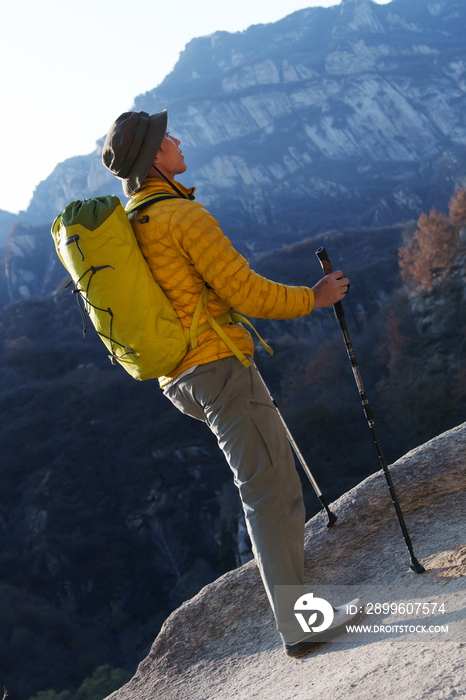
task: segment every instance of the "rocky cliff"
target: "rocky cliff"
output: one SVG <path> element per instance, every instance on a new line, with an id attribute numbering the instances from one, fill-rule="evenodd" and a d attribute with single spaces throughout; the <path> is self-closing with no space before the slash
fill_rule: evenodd
<path id="1" fill-rule="evenodd" d="M 155 697 L 170 700 L 189 696 L 190 700 L 266 698 L 306 700 L 323 697 L 360 700 L 385 700 L 390 697 L 440 700 L 466 695 L 466 678 L 464 669 L 466 577 L 466 531 L 465 464 L 466 428 L 464 424 L 411 452 L 394 464 L 391 470 L 417 554 L 427 571 L 419 576 L 408 570 L 409 559 L 382 472 L 373 475 L 331 505 L 340 519 L 330 531 L 322 514 L 314 517 L 307 525 L 306 554 L 306 579 L 310 591 L 327 599 L 330 594 L 341 603 L 362 594 L 367 603 L 390 601 L 398 610 L 377 614 L 369 605 L 364 624 L 384 626 L 388 633 L 343 635 L 300 660 L 290 660 L 284 655 L 254 561 L 210 584 L 170 616 L 131 682 L 110 696 L 111 700 L 148 700 Z M 448 635 L 396 633 L 394 625 L 416 626 L 420 624 L 449 626 Z M 430 604 L 444 602 L 446 612 L 429 616 L 402 613 L 410 603 Z"/>
<path id="2" fill-rule="evenodd" d="M 261 250 L 339 226 L 382 225 L 412 218 L 433 206 L 444 208 L 453 189 L 465 176 L 466 150 L 466 57 L 462 29 L 466 21 L 465 0 L 397 0 L 382 6 L 367 0 L 345 0 L 339 6 L 301 10 L 274 24 L 252 26 L 246 31 L 233 34 L 222 32 L 190 41 L 171 74 L 158 87 L 135 99 L 135 108 L 150 111 L 168 108 L 171 130 L 181 138 L 189 167 L 185 182 L 198 184 L 198 197 L 218 217 L 228 233 L 234 234 L 246 251 Z M 65 161 L 38 187 L 29 208 L 20 217 L 32 224 L 48 223 L 70 199 L 121 190 L 100 163 L 101 140 L 93 154 Z"/>
<path id="3" fill-rule="evenodd" d="M 464 175 L 466 137 L 465 106 L 465 53 L 460 28 L 466 12 L 464 2 L 431 3 L 397 0 L 381 7 L 366 0 L 350 0 L 329 9 L 313 8 L 298 12 L 275 24 L 253 27 L 240 35 L 217 34 L 189 43 L 174 72 L 156 89 L 136 99 L 136 108 L 152 110 L 168 104 L 171 128 L 180 136 L 202 198 L 216 212 L 227 212 L 232 228 L 241 229 L 251 250 L 331 227 L 401 221 L 440 204 L 446 190 Z"/>
<path id="4" fill-rule="evenodd" d="M 10 302 L 33 297 L 43 297 L 53 292 L 59 282 L 65 277 L 70 277 L 56 255 L 48 224 L 37 226 L 32 226 L 24 222 L 14 222 L 9 232 L 0 262 L 0 302 L 2 306 Z"/>

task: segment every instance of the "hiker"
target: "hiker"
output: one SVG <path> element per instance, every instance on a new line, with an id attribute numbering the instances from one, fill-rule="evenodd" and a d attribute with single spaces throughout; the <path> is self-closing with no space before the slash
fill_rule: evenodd
<path id="1" fill-rule="evenodd" d="M 274 586 L 293 586 L 304 594 L 304 538 L 305 512 L 300 481 L 285 431 L 268 393 L 252 361 L 254 353 L 253 337 L 242 324 L 233 322 L 229 314 L 232 309 L 249 317 L 287 319 L 308 315 L 315 308 L 327 307 L 344 298 L 350 284 L 341 271 L 334 272 L 319 280 L 313 288 L 279 284 L 262 277 L 251 270 L 246 259 L 236 251 L 216 221 L 202 205 L 194 200 L 195 187 L 188 188 L 174 180 L 187 169 L 179 140 L 167 132 L 167 111 L 151 115 L 144 112 L 126 112 L 119 117 L 109 130 L 102 152 L 103 164 L 120 180 L 132 206 L 154 194 L 163 193 L 176 196 L 150 205 L 135 214 L 132 223 L 140 248 L 155 278 L 176 311 L 184 328 L 190 328 L 201 293 L 207 284 L 207 301 L 198 320 L 200 326 L 213 318 L 219 322 L 215 329 L 210 326 L 200 334 L 181 363 L 171 374 L 159 380 L 165 396 L 182 412 L 206 423 L 214 434 L 231 468 L 240 494 L 255 557 L 287 655 L 302 656 L 316 645 L 316 637 L 312 633 L 304 635 L 291 610 L 281 611 L 274 597 Z M 338 629 L 359 616 L 349 616 L 343 607 L 334 610 L 333 628 Z"/>

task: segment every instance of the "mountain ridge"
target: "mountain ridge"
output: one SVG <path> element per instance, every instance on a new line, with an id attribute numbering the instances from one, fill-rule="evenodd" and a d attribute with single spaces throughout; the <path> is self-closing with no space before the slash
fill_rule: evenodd
<path id="1" fill-rule="evenodd" d="M 159 86 L 135 98 L 134 109 L 152 112 L 168 107 L 170 128 L 180 137 L 189 168 L 186 178 L 198 186 L 198 199 L 225 223 L 226 235 L 236 232 L 251 252 L 305 237 L 304 220 L 311 220 L 312 234 L 337 226 L 390 224 L 412 218 L 433 207 L 444 208 L 453 188 L 463 183 L 466 158 L 466 55 L 459 28 L 466 13 L 464 2 L 449 0 L 433 3 L 394 0 L 386 5 L 377 5 L 369 0 L 351 0 L 335 7 L 302 9 L 274 23 L 253 26 L 239 33 L 218 32 L 189 41 L 174 69 Z M 93 153 L 65 161 L 38 187 L 29 207 L 20 217 L 33 225 L 51 221 L 70 199 L 111 193 L 122 194 L 118 184 L 100 162 L 102 138 Z"/>

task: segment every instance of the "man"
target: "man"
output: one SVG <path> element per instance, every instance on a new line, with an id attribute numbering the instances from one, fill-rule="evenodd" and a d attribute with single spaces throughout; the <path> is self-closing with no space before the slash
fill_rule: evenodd
<path id="1" fill-rule="evenodd" d="M 300 482 L 283 426 L 257 371 L 251 361 L 255 352 L 252 337 L 242 324 L 234 322 L 230 315 L 232 309 L 251 317 L 285 319 L 307 315 L 315 308 L 328 307 L 345 297 L 349 283 L 340 270 L 326 276 L 312 288 L 287 286 L 270 281 L 256 274 L 223 234 L 217 222 L 202 205 L 194 201 L 194 188 L 186 188 L 174 179 L 187 169 L 179 141 L 166 131 L 167 112 L 152 114 L 130 112 L 122 114 L 111 127 L 103 148 L 102 161 L 122 182 L 125 194 L 132 197 L 131 206 L 157 193 L 168 197 L 139 211 L 132 221 L 136 238 L 155 278 L 176 311 L 184 328 L 192 328 L 194 316 L 201 333 L 193 338 L 188 354 L 170 376 L 159 380 L 165 394 L 180 411 L 206 423 L 215 435 L 233 472 L 240 494 L 255 556 L 286 652 L 289 656 L 299 656 L 309 652 L 318 642 L 316 635 L 303 633 L 289 605 L 280 606 L 274 595 L 275 586 L 295 587 L 296 599 L 304 593 L 304 535 L 305 513 Z M 333 630 L 339 631 L 359 617 L 347 615 L 344 608 L 334 609 Z"/>

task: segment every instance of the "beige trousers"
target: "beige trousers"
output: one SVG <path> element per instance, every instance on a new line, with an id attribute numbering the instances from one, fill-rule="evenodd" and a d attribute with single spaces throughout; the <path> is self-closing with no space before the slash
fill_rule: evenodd
<path id="1" fill-rule="evenodd" d="M 235 482 L 239 490 L 256 561 L 283 641 L 295 641 L 296 620 L 283 619 L 275 602 L 274 586 L 302 586 L 304 575 L 304 536 L 305 514 L 300 480 L 295 468 L 293 456 L 282 423 L 254 365 L 246 369 L 235 356 L 198 366 L 195 371 L 163 392 L 180 411 L 206 423 L 214 434 L 233 472 Z"/>

